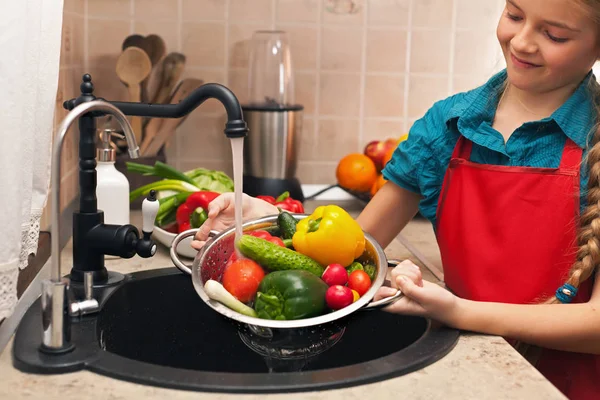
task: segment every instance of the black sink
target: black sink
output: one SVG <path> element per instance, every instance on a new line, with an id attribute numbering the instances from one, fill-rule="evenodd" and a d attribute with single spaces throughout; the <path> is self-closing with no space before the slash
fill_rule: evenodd
<path id="1" fill-rule="evenodd" d="M 76 348 L 73 352 L 59 356 L 49 356 L 38 351 L 41 321 L 38 300 L 26 314 L 17 332 L 14 348 L 14 363 L 17 368 L 27 372 L 42 373 L 66 372 L 85 368 L 105 375 L 146 384 L 183 389 L 226 392 L 284 392 L 338 388 L 384 380 L 420 369 L 440 359 L 454 347 L 459 335 L 458 331 L 435 325 L 425 318 L 395 315 L 380 311 L 359 311 L 347 318 L 343 327 L 332 336 L 330 348 L 317 354 L 285 360 L 264 355 L 249 347 L 247 339 L 237 325 L 205 305 L 197 295 L 189 277 L 172 268 L 130 274 L 121 286 L 106 289 L 101 313 L 73 322 L 72 338 Z"/>

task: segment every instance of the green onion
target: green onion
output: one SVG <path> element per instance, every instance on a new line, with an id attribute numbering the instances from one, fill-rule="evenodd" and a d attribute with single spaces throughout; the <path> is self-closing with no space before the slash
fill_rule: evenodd
<path id="1" fill-rule="evenodd" d="M 174 191 L 179 193 L 184 192 L 194 192 L 200 190 L 197 186 L 184 182 L 177 180 L 162 180 L 145 185 L 130 192 L 130 202 L 136 199 L 141 196 L 147 196 L 150 190 L 163 191 L 167 190 Z"/>
<path id="2" fill-rule="evenodd" d="M 127 167 L 128 171 L 140 173 L 146 176 L 155 176 L 166 179 L 177 180 L 186 182 L 190 184 L 195 185 L 194 180 L 190 177 L 174 168 L 160 161 L 156 161 L 154 166 L 150 166 L 142 164 L 131 162 L 126 162 Z"/>

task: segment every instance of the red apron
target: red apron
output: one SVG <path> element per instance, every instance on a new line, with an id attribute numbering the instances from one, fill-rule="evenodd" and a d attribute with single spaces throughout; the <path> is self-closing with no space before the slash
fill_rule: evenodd
<path id="1" fill-rule="evenodd" d="M 566 275 L 575 259 L 577 222 L 579 217 L 579 173 L 582 151 L 572 140 L 567 138 L 559 168 L 510 167 L 469 162 L 472 142 L 460 135 L 446 172 L 437 209 L 437 225 L 436 234 L 441 253 L 446 286 L 460 297 L 472 300 L 523 304 L 536 303 L 552 295 L 566 280 Z M 570 398 L 579 400 L 600 399 L 600 356 L 543 349 L 538 368 L 552 383 Z M 581 286 L 573 302 L 588 301 L 591 295 L 592 280 L 588 279 Z"/>

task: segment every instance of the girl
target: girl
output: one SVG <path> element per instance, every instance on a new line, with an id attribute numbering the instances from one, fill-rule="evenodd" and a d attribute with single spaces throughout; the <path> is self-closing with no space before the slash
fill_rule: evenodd
<path id="1" fill-rule="evenodd" d="M 543 348 L 535 362 L 540 371 L 571 399 L 600 399 L 600 278 L 597 266 L 600 262 L 600 152 L 598 118 L 600 107 L 600 87 L 590 70 L 600 55 L 600 0 L 508 0 L 496 32 L 508 67 L 479 88 L 437 102 L 410 130 L 409 139 L 401 143 L 383 172 L 387 181 L 358 218 L 359 224 L 385 248 L 419 211 L 433 223 L 441 252 L 447 289 L 422 280 L 419 268 L 407 260 L 393 270 L 393 282 L 406 296 L 386 310 L 432 318 L 459 329 L 497 335 Z M 233 198 L 230 193 L 217 198 L 209 207 L 209 218 L 197 235 L 194 245 L 201 248 L 211 228 L 219 230 L 233 223 Z M 278 212 L 265 202 L 245 196 L 243 204 L 246 219 Z M 377 297 L 389 296 L 396 290 L 382 287 Z"/>

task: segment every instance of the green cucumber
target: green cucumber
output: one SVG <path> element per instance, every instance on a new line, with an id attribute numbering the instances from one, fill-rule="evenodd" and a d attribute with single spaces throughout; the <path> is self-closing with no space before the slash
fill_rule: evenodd
<path id="1" fill-rule="evenodd" d="M 277 220 L 277 224 L 281 231 L 281 235 L 282 239 L 291 239 L 296 231 L 297 220 L 289 213 L 285 211 L 281 211 L 278 216 Z"/>
<path id="2" fill-rule="evenodd" d="M 266 268 L 272 271 L 295 270 L 305 270 L 319 277 L 323 275 L 324 269 L 320 264 L 311 258 L 295 251 L 270 242 L 264 239 L 248 235 L 244 235 L 238 240 L 237 247 L 244 256 L 251 259 Z"/>

